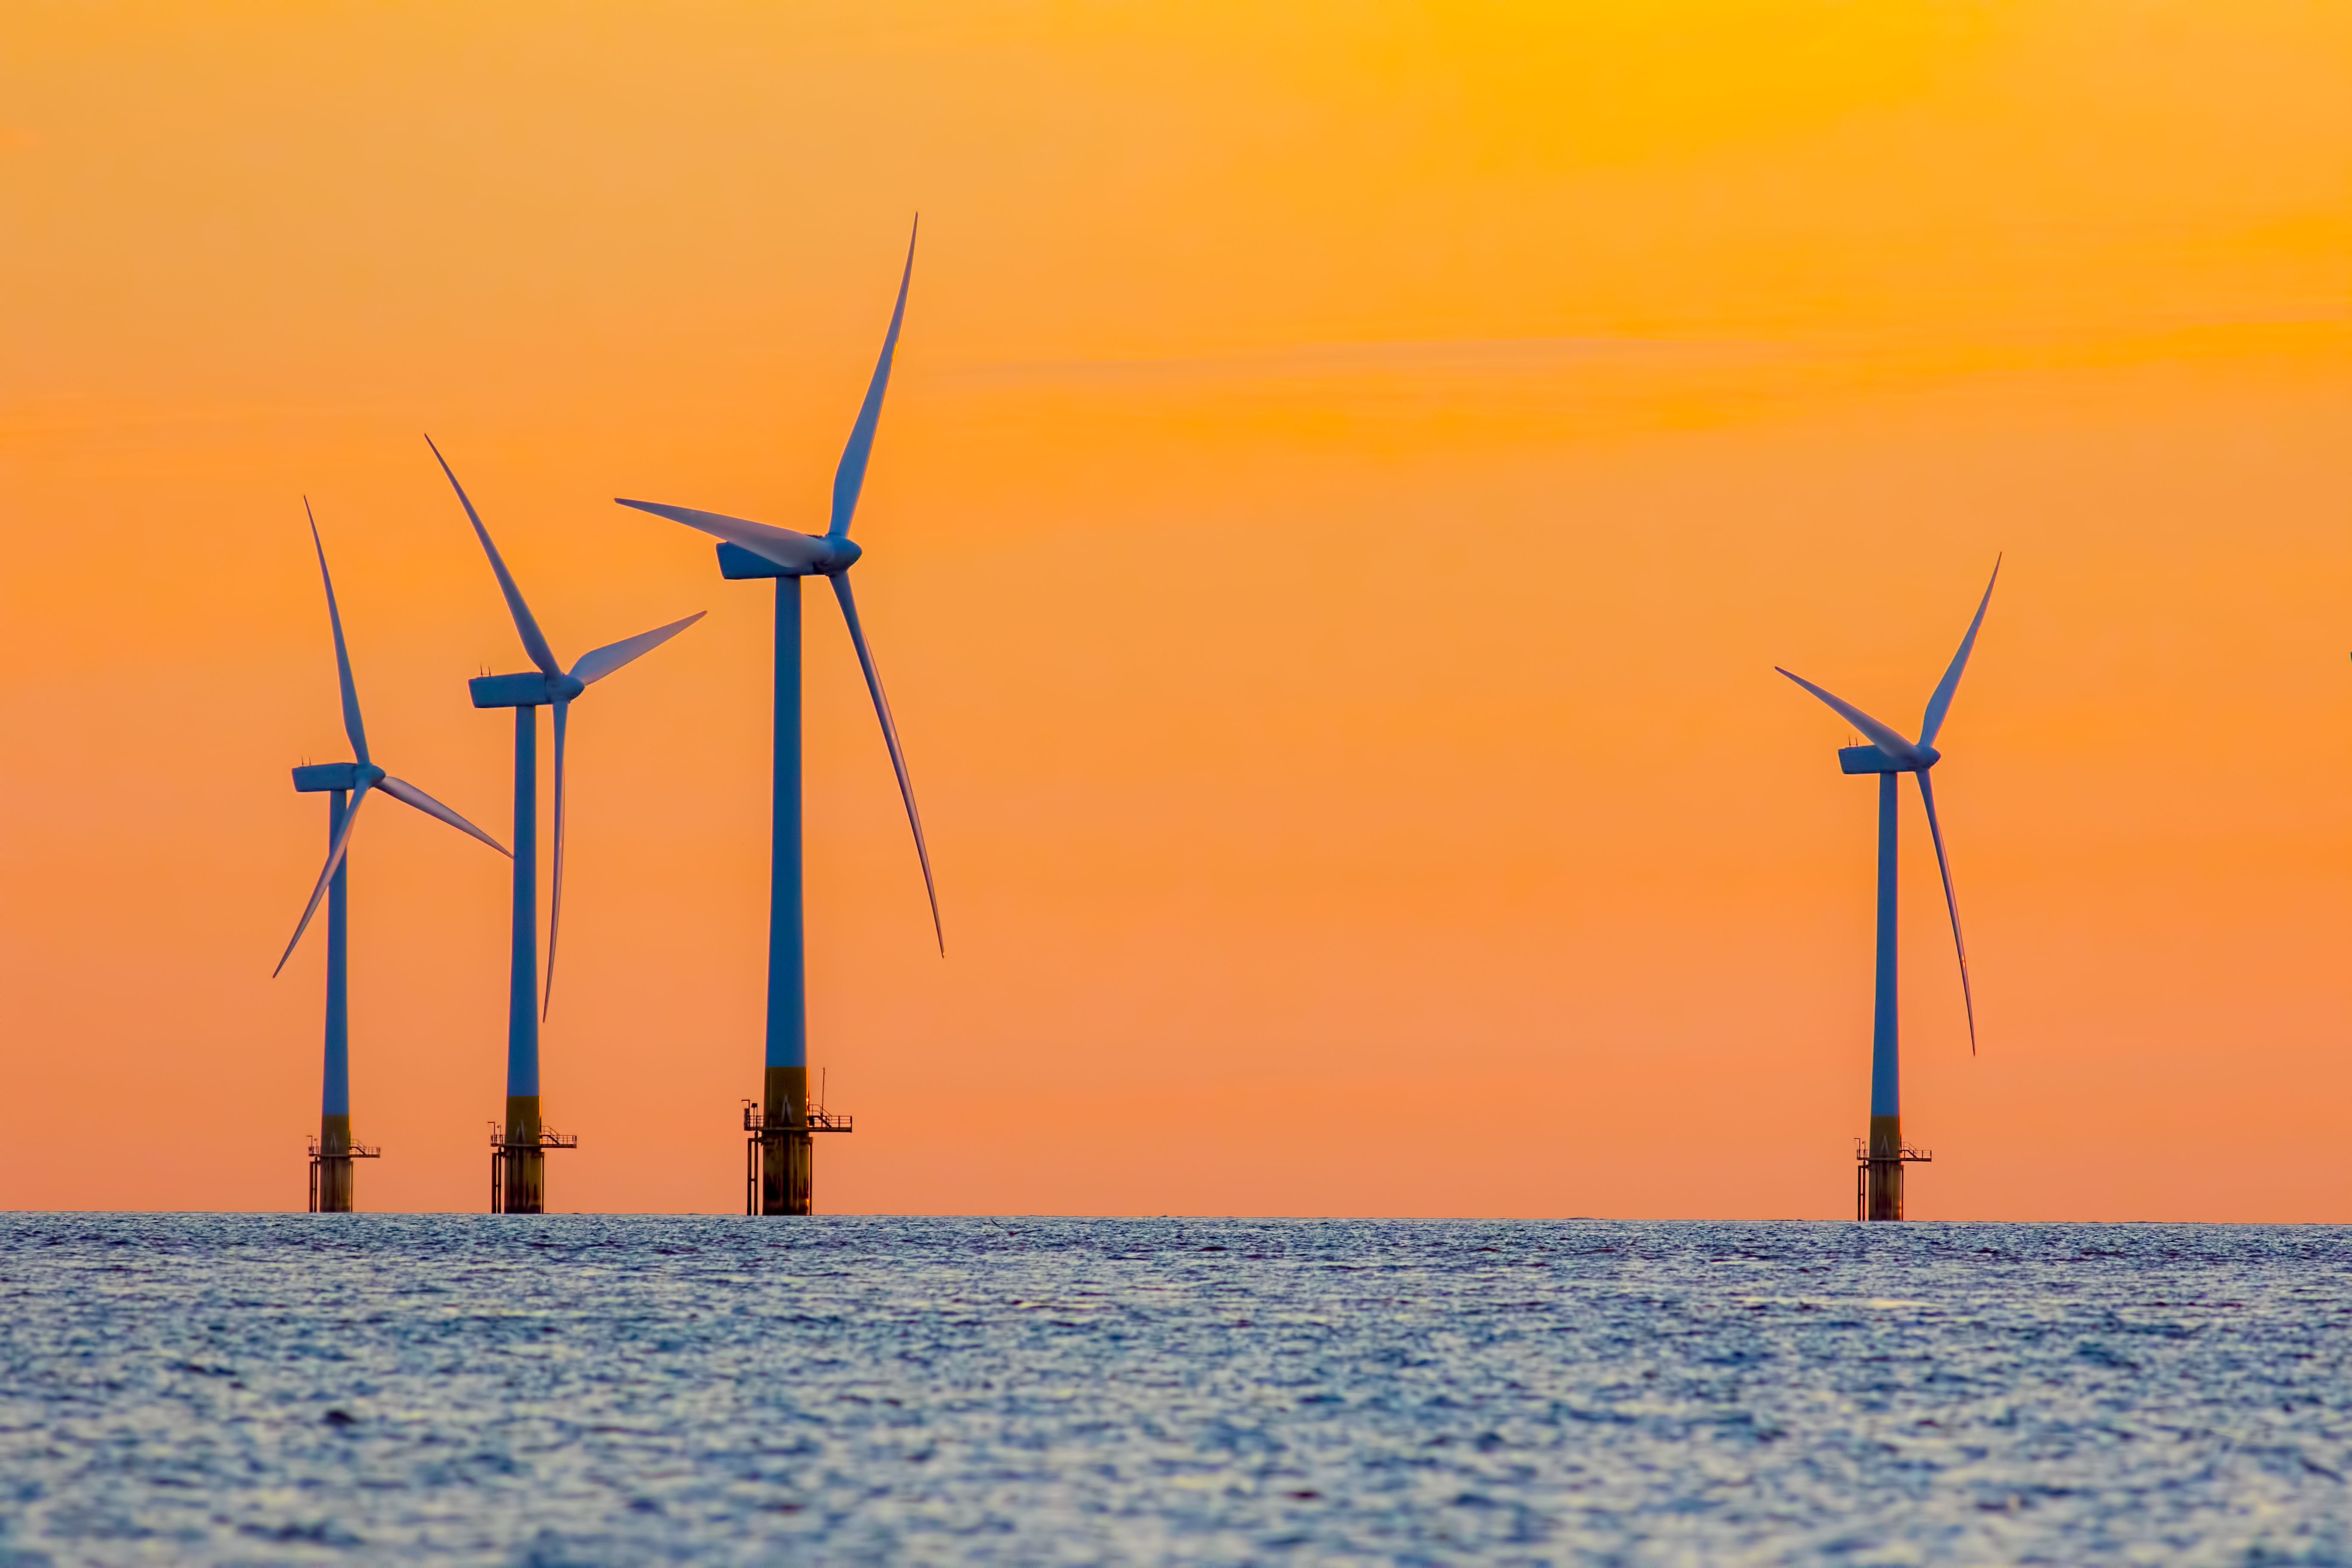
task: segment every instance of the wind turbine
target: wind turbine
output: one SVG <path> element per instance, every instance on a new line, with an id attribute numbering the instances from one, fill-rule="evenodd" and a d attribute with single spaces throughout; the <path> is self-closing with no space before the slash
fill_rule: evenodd
<path id="1" fill-rule="evenodd" d="M 506 847 L 451 809 L 372 763 L 334 589 L 308 498 L 304 501 L 324 584 L 335 648 L 344 725 L 356 761 L 307 765 L 292 770 L 297 792 L 329 793 L 329 852 L 320 877 L 272 977 L 282 971 L 324 899 L 329 909 L 326 1013 L 320 1131 L 311 1154 L 311 1212 L 352 1213 L 355 1196 L 354 1158 L 375 1157 L 381 1152 L 353 1144 L 351 1132 L 348 1007 L 348 852 L 360 809 L 370 794 L 378 790 L 462 831 L 506 855 Z"/>
<path id="2" fill-rule="evenodd" d="M 491 1213 L 543 1213 L 545 1149 L 576 1147 L 577 1138 L 548 1131 L 541 1122 L 539 1073 L 539 1026 L 551 1005 L 551 989 L 563 879 L 565 818 L 565 752 L 569 705 L 592 686 L 702 619 L 703 612 L 583 654 L 567 672 L 559 663 L 477 511 L 446 461 L 427 438 L 484 548 L 526 652 L 536 668 L 530 672 L 478 677 L 468 683 L 474 707 L 515 709 L 514 854 L 507 1103 L 503 1131 L 493 1134 Z M 546 999 L 541 997 L 536 963 L 537 732 L 535 709 L 551 705 L 554 751 L 553 847 Z"/>
<path id="3" fill-rule="evenodd" d="M 850 1131 L 849 1118 L 808 1110 L 801 752 L 801 578 L 825 577 L 837 601 L 866 679 L 895 772 L 921 866 L 941 954 L 945 945 L 928 851 L 899 740 L 859 617 L 847 574 L 863 552 L 848 536 L 867 466 L 903 320 L 914 255 L 912 233 L 906 265 L 878 361 L 836 471 L 828 529 L 820 537 L 698 509 L 617 498 L 618 503 L 677 521 L 719 538 L 717 554 L 725 579 L 775 579 L 774 694 L 772 896 L 763 1094 L 760 1110 L 747 1109 L 747 1213 L 806 1215 L 812 1212 L 812 1132 Z"/>
<path id="4" fill-rule="evenodd" d="M 1917 780 L 1939 868 L 1958 957 L 1973 1056 L 1976 1037 L 1965 947 L 1928 772 L 1942 757 L 1935 744 L 1984 618 L 2000 564 L 1998 557 L 1991 579 L 1952 661 L 1928 700 L 1916 742 L 1821 687 L 1784 668 L 1775 668 L 1846 719 L 1873 743 L 1839 750 L 1842 772 L 1879 776 L 1876 966 L 1873 1037 L 1870 1131 L 1866 1154 L 1858 1159 L 1857 1182 L 1867 1184 L 1857 1200 L 1858 1218 L 1898 1221 L 1904 1215 L 1904 1165 L 1931 1158 L 1903 1144 L 1900 1123 L 1896 929 L 1897 848 L 1897 774 L 1911 772 Z"/>

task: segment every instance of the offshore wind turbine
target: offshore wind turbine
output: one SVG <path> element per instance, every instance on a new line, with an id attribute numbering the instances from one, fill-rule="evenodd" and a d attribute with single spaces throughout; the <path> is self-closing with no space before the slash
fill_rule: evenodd
<path id="1" fill-rule="evenodd" d="M 539 1026 L 551 1005 L 563 878 L 565 818 L 565 752 L 569 705 L 598 682 L 702 619 L 703 612 L 590 651 L 566 670 L 560 664 L 489 534 L 450 467 L 428 439 L 488 559 L 524 648 L 536 668 L 523 673 L 478 677 L 468 683 L 474 707 L 515 709 L 514 853 L 506 1112 L 502 1128 L 492 1132 L 491 1213 L 534 1214 L 544 1212 L 544 1150 L 576 1147 L 577 1136 L 554 1133 L 541 1121 L 539 1072 Z M 554 752 L 552 874 L 551 889 L 546 998 L 541 1001 L 536 960 L 537 708 L 551 706 Z"/>
<path id="2" fill-rule="evenodd" d="M 372 792 L 378 790 L 469 835 L 503 854 L 509 853 L 497 840 L 416 787 L 388 774 L 372 761 L 336 598 L 316 524 L 306 497 L 304 502 L 322 576 L 335 650 L 344 726 L 354 754 L 354 762 L 304 765 L 292 770 L 297 792 L 329 794 L 327 863 L 273 976 L 282 971 L 324 899 L 329 909 L 326 1008 L 320 1131 L 310 1155 L 310 1211 L 352 1213 L 355 1200 L 354 1158 L 376 1157 L 380 1151 L 357 1145 L 352 1140 L 349 1069 L 348 970 L 348 851 L 360 808 Z"/>
<path id="3" fill-rule="evenodd" d="M 1898 774 L 1911 772 L 1917 780 L 1939 868 L 1958 957 L 1973 1056 L 1977 1041 L 1964 942 L 1929 773 L 1942 755 L 1934 746 L 1980 628 L 2000 569 L 1998 557 L 1991 579 L 1952 661 L 1928 700 L 1916 742 L 1821 687 L 1784 668 L 1775 668 L 1853 723 L 1873 743 L 1840 749 L 1840 768 L 1846 774 L 1876 774 L 1879 779 L 1876 957 L 1872 1060 L 1870 1130 L 1866 1152 L 1857 1158 L 1857 1218 L 1897 1221 L 1904 1217 L 1904 1165 L 1931 1157 L 1903 1143 L 1900 1122 L 1896 928 Z"/>
<path id="4" fill-rule="evenodd" d="M 862 669 L 898 784 L 923 874 L 940 952 L 945 948 L 931 868 L 902 749 L 846 575 L 863 552 L 848 536 L 866 470 L 904 316 L 916 245 L 911 232 L 905 267 L 878 361 L 837 468 L 826 532 L 818 536 L 688 507 L 616 498 L 617 503 L 667 518 L 715 536 L 721 575 L 731 580 L 772 578 L 775 581 L 774 688 L 771 920 L 762 1099 L 757 1110 L 747 1105 L 747 1214 L 807 1215 L 813 1212 L 813 1132 L 850 1131 L 850 1118 L 810 1110 L 807 1093 L 806 1004 L 802 800 L 802 578 L 825 577 L 836 599 Z"/>

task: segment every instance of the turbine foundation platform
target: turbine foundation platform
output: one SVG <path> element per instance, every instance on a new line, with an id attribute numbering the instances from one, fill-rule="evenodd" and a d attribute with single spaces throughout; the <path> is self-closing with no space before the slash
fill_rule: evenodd
<path id="1" fill-rule="evenodd" d="M 811 1106 L 796 1116 L 789 1108 L 772 1117 L 756 1102 L 747 1100 L 743 1103 L 742 1126 L 747 1134 L 746 1215 L 813 1215 L 813 1134 L 853 1131 L 853 1117 L 845 1113 L 829 1113 L 820 1106 Z"/>
<path id="2" fill-rule="evenodd" d="M 1932 1162 L 1932 1153 L 1898 1142 L 1872 1143 L 1856 1138 L 1856 1220 L 1861 1221 L 1899 1221 L 1904 1218 L 1905 1165 Z"/>
<path id="3" fill-rule="evenodd" d="M 497 1214 L 540 1214 L 544 1212 L 544 1152 L 577 1148 L 579 1137 L 545 1128 L 514 1137 L 499 1122 L 490 1122 L 490 1194 L 488 1213 Z"/>
<path id="4" fill-rule="evenodd" d="M 346 1129 L 341 1136 L 312 1137 L 309 1142 L 309 1213 L 350 1213 L 355 1210 L 355 1183 L 353 1160 L 381 1158 L 381 1149 L 352 1143 Z"/>

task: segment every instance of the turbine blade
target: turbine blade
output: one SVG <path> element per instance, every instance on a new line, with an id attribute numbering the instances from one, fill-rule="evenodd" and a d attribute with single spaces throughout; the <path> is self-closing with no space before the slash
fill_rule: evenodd
<path id="1" fill-rule="evenodd" d="M 829 578 L 842 610 L 873 701 L 902 795 L 924 877 L 940 951 L 944 957 L 944 941 L 931 867 L 912 787 L 891 713 L 862 628 L 845 572 Z"/>
<path id="2" fill-rule="evenodd" d="M 320 563 L 328 602 L 338 667 L 344 724 L 358 763 L 364 766 L 371 761 L 336 598 L 319 532 L 306 495 L 303 500 Z"/>
<path id="3" fill-rule="evenodd" d="M 901 328 L 919 222 L 919 217 L 912 232 L 901 282 L 878 362 L 835 475 L 828 537 L 846 538 L 858 502 Z"/>
<path id="4" fill-rule="evenodd" d="M 812 572 L 831 558 L 822 542 L 796 531 L 715 512 L 624 498 L 614 498 L 618 504 L 675 521 L 744 548 L 779 565 L 801 573 Z"/>
<path id="5" fill-rule="evenodd" d="M 1846 719 L 1890 756 L 1901 760 L 1908 760 L 1916 754 L 1916 748 L 1897 731 L 1823 689 L 1780 667 L 1775 667 L 1776 670 L 1811 693 Z"/>
<path id="6" fill-rule="evenodd" d="M 280 973 L 305 932 L 328 890 L 334 874 L 345 857 L 359 811 L 373 785 L 362 783 L 352 795 L 341 829 L 331 845 L 325 865 L 294 933 L 272 974 L 273 979 Z"/>
<path id="7" fill-rule="evenodd" d="M 412 784 L 387 775 L 375 785 L 386 795 L 467 834 L 511 858 L 511 852 L 503 845 L 458 814 Z"/>
<path id="8" fill-rule="evenodd" d="M 1954 658 L 1928 702 L 1922 723 L 1921 746 L 1932 746 L 1944 721 L 1985 616 L 2000 565 L 2000 557 L 1997 556 L 1996 564 L 1979 605 Z"/>
<path id="9" fill-rule="evenodd" d="M 474 507 L 445 458 L 427 435 L 428 443 L 457 493 L 488 558 L 526 652 L 542 674 L 560 677 L 562 669 Z"/>
<path id="10" fill-rule="evenodd" d="M 553 705 L 552 719 L 554 753 L 552 864 L 548 949 L 542 1005 L 542 1023 L 548 1017 L 551 1008 L 564 874 L 565 826 L 565 767 L 568 700 L 559 699 Z"/>
<path id="11" fill-rule="evenodd" d="M 1955 942 L 1969 1026 L 1972 1057 L 1976 1054 L 1977 1047 L 1972 1002 L 1967 959 L 1954 889 L 1927 771 L 1922 770 L 1916 773 L 1940 871 Z"/>
<path id="12" fill-rule="evenodd" d="M 698 612 L 681 620 L 587 652 L 577 661 L 570 673 L 584 684 L 591 684 L 614 672 L 667 641 L 702 618 L 708 612 Z"/>

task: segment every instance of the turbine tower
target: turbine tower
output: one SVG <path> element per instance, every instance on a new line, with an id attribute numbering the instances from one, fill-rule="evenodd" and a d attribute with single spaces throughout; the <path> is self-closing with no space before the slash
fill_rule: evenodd
<path id="1" fill-rule="evenodd" d="M 565 752 L 569 705 L 596 683 L 702 619 L 703 612 L 586 653 L 567 672 L 562 668 L 466 492 L 429 437 L 428 440 L 484 548 L 525 650 L 536 668 L 525 673 L 478 677 L 468 683 L 474 707 L 515 709 L 514 851 L 507 1095 L 504 1124 L 493 1124 L 490 1213 L 544 1213 L 544 1150 L 577 1147 L 577 1136 L 555 1133 L 541 1121 L 539 1072 L 539 1026 L 550 1007 L 563 879 L 565 824 Z M 553 768 L 553 845 L 546 995 L 541 999 L 536 960 L 537 708 L 552 707 Z"/>
<path id="2" fill-rule="evenodd" d="M 271 977 L 282 971 L 324 899 L 328 905 L 328 954 L 321 1127 L 310 1155 L 310 1212 L 352 1213 L 355 1203 L 354 1159 L 377 1157 L 381 1151 L 357 1145 L 352 1140 L 348 1048 L 348 850 L 359 811 L 369 795 L 378 790 L 462 831 L 506 855 L 505 847 L 457 813 L 373 763 L 331 580 L 313 515 L 310 522 L 324 584 L 335 649 L 344 724 L 356 761 L 298 766 L 292 775 L 297 792 L 329 794 L 327 861 L 291 940 Z"/>
<path id="3" fill-rule="evenodd" d="M 857 612 L 847 573 L 863 552 L 848 536 L 868 462 L 905 311 L 914 251 L 913 235 L 880 356 L 836 472 L 827 531 L 818 537 L 710 511 L 623 498 L 617 503 L 677 521 L 717 537 L 719 570 L 730 580 L 772 578 L 775 583 L 774 694 L 771 922 L 762 1100 L 756 1110 L 746 1104 L 747 1213 L 805 1215 L 813 1212 L 812 1133 L 850 1131 L 850 1120 L 808 1105 L 802 800 L 802 640 L 801 579 L 813 574 L 826 578 L 839 605 L 878 719 L 918 851 L 940 952 L 945 949 L 930 864 L 900 742 Z"/>
<path id="4" fill-rule="evenodd" d="M 1876 774 L 1879 778 L 1876 962 L 1872 1061 L 1870 1130 L 1866 1151 L 1857 1157 L 1857 1217 L 1873 1221 L 1904 1218 L 1904 1165 L 1929 1161 L 1930 1155 L 1904 1144 L 1900 1122 L 1896 928 L 1898 774 L 1911 772 L 1917 780 L 1939 868 L 1958 957 L 1973 1056 L 1976 1036 L 1964 942 L 1928 772 L 1942 757 L 1934 746 L 1982 623 L 2000 567 L 2000 560 L 1958 651 L 1927 703 L 1916 742 L 1840 698 L 1784 668 L 1775 668 L 1843 716 L 1873 743 L 1840 749 L 1841 769 L 1846 774 Z"/>

